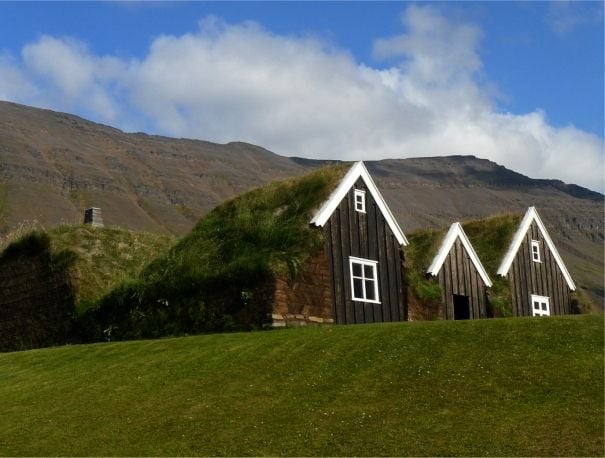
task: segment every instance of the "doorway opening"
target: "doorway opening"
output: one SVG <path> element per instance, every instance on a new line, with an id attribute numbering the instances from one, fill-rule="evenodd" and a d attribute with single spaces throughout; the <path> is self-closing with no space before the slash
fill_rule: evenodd
<path id="1" fill-rule="evenodd" d="M 470 319 L 470 312 L 469 297 L 467 296 L 453 294 L 454 310 L 454 320 L 463 320 Z"/>

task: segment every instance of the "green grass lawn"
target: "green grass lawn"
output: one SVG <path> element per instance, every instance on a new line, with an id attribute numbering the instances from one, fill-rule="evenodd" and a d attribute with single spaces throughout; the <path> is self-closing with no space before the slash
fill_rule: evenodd
<path id="1" fill-rule="evenodd" d="M 419 322 L 313 328 L 251 333 L 213 335 L 52 348 L 0 355 L 0 455 L 542 455 L 604 455 L 603 316 L 568 317 L 499 319 L 461 322 Z"/>

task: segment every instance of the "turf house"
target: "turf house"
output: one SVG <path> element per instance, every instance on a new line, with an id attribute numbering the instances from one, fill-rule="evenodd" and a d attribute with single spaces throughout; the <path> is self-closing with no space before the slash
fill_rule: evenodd
<path id="1" fill-rule="evenodd" d="M 0 302 L 19 312 L 23 320 L 0 315 L 0 327 L 13 337 L 4 341 L 6 349 L 28 348 L 66 342 L 134 339 L 193 333 L 324 323 L 348 324 L 411 320 L 454 319 L 575 313 L 585 308 L 563 263 L 533 206 L 524 217 L 510 214 L 453 224 L 446 235 L 444 229 L 423 229 L 405 236 L 362 162 L 349 168 L 343 165 L 325 167 L 298 178 L 274 182 L 225 202 L 200 219 L 189 235 L 179 239 L 87 225 L 58 227 L 47 233 L 36 230 L 9 245 L 0 256 L 3 286 Z M 36 322 L 26 318 L 50 301 L 62 310 L 52 324 L 43 313 Z M 40 276 L 51 280 L 49 284 L 37 280 Z"/>
<path id="2" fill-rule="evenodd" d="M 407 244 L 406 238 L 384 201 L 363 163 L 358 162 L 349 169 L 341 165 L 322 168 L 301 177 L 271 183 L 223 203 L 202 218 L 189 234 L 148 265 L 136 279 L 126 282 L 105 295 L 88 314 L 87 320 L 95 329 L 86 332 L 96 338 L 124 339 L 199 332 L 319 323 L 359 323 L 406 320 L 407 316 L 402 247 Z"/>
<path id="3" fill-rule="evenodd" d="M 461 224 L 457 222 L 452 224 L 439 249 L 432 261 L 426 274 L 437 278 L 442 291 L 441 302 L 441 309 L 437 315 L 444 319 L 464 319 L 485 318 L 491 315 L 489 309 L 487 289 L 491 287 L 492 283 L 485 269 L 481 263 Z"/>
<path id="4" fill-rule="evenodd" d="M 546 229 L 535 207 L 529 207 L 523 218 L 497 271 L 498 275 L 509 280 L 511 293 L 510 302 L 513 316 L 540 316 L 559 315 L 572 313 L 572 293 L 576 288 L 574 283 L 564 263 Z"/>
<path id="5" fill-rule="evenodd" d="M 313 286 L 316 291 L 322 291 L 322 308 L 311 308 L 313 302 L 296 304 L 297 289 L 308 289 L 310 285 L 300 283 L 288 289 L 288 301 L 274 305 L 274 311 L 287 317 L 298 311 L 304 313 L 308 310 L 322 318 L 345 324 L 399 321 L 407 319 L 406 296 L 403 279 L 403 247 L 409 243 L 363 163 L 354 164 L 329 197 L 314 215 L 310 224 L 321 231 L 325 242 L 323 250 L 319 250 L 314 259 L 314 271 L 323 270 L 328 274 L 321 277 L 321 282 Z"/>

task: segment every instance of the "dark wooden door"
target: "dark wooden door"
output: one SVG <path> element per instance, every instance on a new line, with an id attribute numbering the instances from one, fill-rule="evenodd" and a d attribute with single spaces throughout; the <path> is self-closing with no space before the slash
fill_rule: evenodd
<path id="1" fill-rule="evenodd" d="M 453 294 L 454 314 L 454 320 L 461 320 L 470 319 L 470 311 L 469 298 L 468 296 Z"/>

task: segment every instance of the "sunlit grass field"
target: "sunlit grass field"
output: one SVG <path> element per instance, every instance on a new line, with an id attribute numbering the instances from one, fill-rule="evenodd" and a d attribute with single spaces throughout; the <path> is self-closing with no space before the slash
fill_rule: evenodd
<path id="1" fill-rule="evenodd" d="M 604 450 L 603 316 L 498 319 L 461 322 L 418 322 L 297 329 L 263 332 L 206 335 L 168 339 L 85 345 L 0 354 L 0 454 L 5 455 L 361 455 L 489 455 L 525 456 L 572 455 L 603 456 Z"/>

